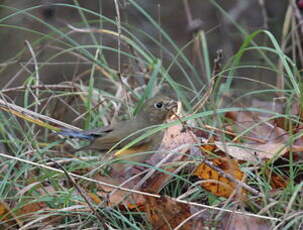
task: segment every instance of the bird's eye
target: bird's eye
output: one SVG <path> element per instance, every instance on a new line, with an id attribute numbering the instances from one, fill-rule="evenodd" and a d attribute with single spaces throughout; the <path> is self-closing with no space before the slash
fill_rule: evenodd
<path id="1" fill-rule="evenodd" d="M 158 109 L 162 108 L 163 104 L 162 102 L 157 102 L 159 103 L 155 103 L 154 106 L 154 107 Z"/>

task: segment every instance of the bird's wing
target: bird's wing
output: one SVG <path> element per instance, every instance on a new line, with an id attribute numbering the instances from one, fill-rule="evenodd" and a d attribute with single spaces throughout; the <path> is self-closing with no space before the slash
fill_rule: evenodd
<path id="1" fill-rule="evenodd" d="M 142 132 L 137 132 L 144 128 L 145 127 L 138 127 L 138 125 L 137 121 L 133 120 L 129 120 L 127 121 L 122 121 L 115 124 L 113 126 L 112 130 L 105 134 L 105 135 L 98 137 L 97 135 L 96 137 L 92 142 L 91 147 L 97 149 L 110 149 L 114 146 L 116 145 L 116 148 L 120 148 L 124 146 L 137 138 L 143 134 Z M 132 146 L 136 146 L 141 145 L 147 142 L 149 142 L 150 137 L 148 137 L 143 140 L 142 140 Z M 115 144 L 120 143 L 117 145 Z"/>

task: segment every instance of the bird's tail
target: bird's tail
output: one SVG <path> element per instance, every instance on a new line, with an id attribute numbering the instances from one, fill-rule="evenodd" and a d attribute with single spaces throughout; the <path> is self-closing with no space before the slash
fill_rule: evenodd
<path id="1" fill-rule="evenodd" d="M 76 138 L 89 140 L 93 140 L 95 138 L 94 135 L 88 134 L 83 131 L 79 131 L 70 129 L 62 128 L 60 132 L 57 132 L 58 135 L 60 135 L 72 138 Z"/>

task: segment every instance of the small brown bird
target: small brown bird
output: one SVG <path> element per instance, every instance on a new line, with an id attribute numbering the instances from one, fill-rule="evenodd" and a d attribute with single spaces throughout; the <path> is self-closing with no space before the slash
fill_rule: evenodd
<path id="1" fill-rule="evenodd" d="M 177 102 L 169 97 L 162 95 L 158 95 L 146 101 L 141 110 L 132 120 L 121 121 L 105 127 L 84 131 L 75 131 L 66 129 L 59 133 L 62 135 L 77 138 L 88 139 L 92 141 L 91 144 L 76 151 L 88 149 L 100 151 L 107 151 L 113 149 L 120 149 L 144 134 L 147 130 L 146 128 L 151 126 L 163 124 L 167 118 L 173 114 L 172 112 L 177 108 Z M 136 151 L 127 151 L 120 154 L 123 155 L 131 154 L 138 151 L 151 151 L 157 149 L 161 142 L 163 136 L 163 132 L 158 132 L 139 141 L 129 148 L 136 148 Z"/>

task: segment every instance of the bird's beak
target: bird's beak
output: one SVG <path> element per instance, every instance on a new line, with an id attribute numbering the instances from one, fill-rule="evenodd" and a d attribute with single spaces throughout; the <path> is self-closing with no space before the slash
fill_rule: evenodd
<path id="1" fill-rule="evenodd" d="M 175 110 L 176 111 L 178 107 L 178 105 L 177 101 L 173 100 L 168 101 L 165 105 L 165 107 L 168 111 Z"/>

